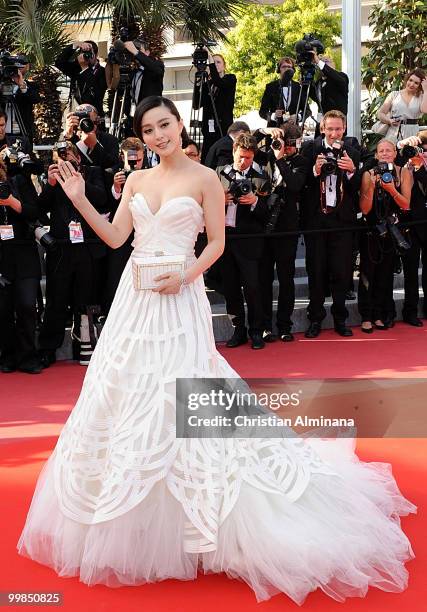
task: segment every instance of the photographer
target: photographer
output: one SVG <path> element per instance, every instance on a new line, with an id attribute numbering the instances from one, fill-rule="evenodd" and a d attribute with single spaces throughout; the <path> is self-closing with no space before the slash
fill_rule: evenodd
<path id="1" fill-rule="evenodd" d="M 301 85 L 292 79 L 295 73 L 295 63 L 293 59 L 289 57 L 284 57 L 279 60 L 277 67 L 277 72 L 281 77 L 267 84 L 264 91 L 259 112 L 260 116 L 267 121 L 267 126 L 279 127 L 284 123 L 299 110 L 303 110 L 306 100 L 306 91 L 301 92 Z M 301 93 L 300 105 L 298 109 L 298 101 Z"/>
<path id="2" fill-rule="evenodd" d="M 247 134 L 242 134 L 235 141 L 233 147 L 233 166 L 217 167 L 217 172 L 223 185 L 225 193 L 226 216 L 226 239 L 224 252 L 221 258 L 221 273 L 227 310 L 235 329 L 234 333 L 227 343 L 227 347 L 234 348 L 247 342 L 247 331 L 245 320 L 244 296 L 247 302 L 249 331 L 253 349 L 263 349 L 265 344 L 262 338 L 263 326 L 262 302 L 260 293 L 259 264 L 263 248 L 263 238 L 236 239 L 227 237 L 242 234 L 263 233 L 267 214 L 267 198 L 270 188 L 268 178 L 253 168 L 253 162 L 257 147 L 256 138 Z M 244 298 L 242 292 L 243 285 Z"/>
<path id="3" fill-rule="evenodd" d="M 9 90 L 11 95 L 4 97 L 2 93 L 4 89 L 2 79 L 0 83 L 0 105 L 10 118 L 6 130 L 11 135 L 28 138 L 29 148 L 32 150 L 35 129 L 33 113 L 33 106 L 40 101 L 39 87 L 36 84 L 26 79 L 25 76 L 29 69 L 29 62 L 26 56 L 19 55 L 15 56 L 16 62 L 15 69 L 10 77 L 11 87 Z"/>
<path id="4" fill-rule="evenodd" d="M 28 154 L 33 150 L 27 137 L 23 137 L 11 134 L 7 132 L 8 119 L 8 115 L 4 110 L 0 109 L 0 151 L 6 147 L 11 146 L 17 142 L 24 153 Z"/>
<path id="5" fill-rule="evenodd" d="M 93 41 L 85 41 L 83 42 L 76 42 L 67 46 L 60 54 L 55 61 L 55 65 L 60 71 L 71 79 L 70 90 L 70 103 L 73 97 L 79 105 L 85 103 L 93 105 L 100 116 L 104 117 L 103 101 L 107 86 L 105 75 L 105 68 L 99 64 L 98 56 L 98 45 Z"/>
<path id="6" fill-rule="evenodd" d="M 141 140 L 135 137 L 129 137 L 122 142 L 120 148 L 120 163 L 114 168 L 109 169 L 106 173 L 106 183 L 109 188 L 109 196 L 111 200 L 110 213 L 110 221 L 112 221 L 120 203 L 124 186 L 130 173 L 143 168 L 145 147 Z M 134 236 L 133 231 L 126 242 L 120 247 L 116 249 L 107 248 L 107 270 L 106 293 L 105 301 L 106 305 L 105 310 L 107 314 L 110 308 L 122 274 L 132 250 L 132 244 Z"/>
<path id="7" fill-rule="evenodd" d="M 0 154 L 0 329 L 0 368 L 3 373 L 9 373 L 17 369 L 23 372 L 35 374 L 40 373 L 41 367 L 36 350 L 35 339 L 37 316 L 36 311 L 37 293 L 41 274 L 40 261 L 34 234 L 29 224 L 38 219 L 37 195 L 29 175 L 20 170 L 14 174 Z"/>
<path id="8" fill-rule="evenodd" d="M 396 226 L 398 212 L 409 209 L 411 186 L 411 175 L 407 168 L 401 169 L 394 164 L 397 152 L 393 142 L 383 139 L 376 146 L 376 157 L 377 164 L 374 168 L 363 172 L 360 193 L 360 208 L 368 225 L 375 228 L 362 233 L 360 237 L 360 275 L 358 291 L 358 306 L 362 321 L 361 330 L 366 333 L 372 333 L 374 329 L 381 330 L 387 329 L 385 321 L 389 313 L 389 293 L 393 285 L 394 255 L 399 243 L 403 238 Z"/>
<path id="9" fill-rule="evenodd" d="M 292 323 L 291 317 L 294 309 L 295 297 L 295 260 L 297 251 L 299 222 L 297 204 L 309 171 L 309 162 L 298 151 L 297 146 L 302 136 L 301 128 L 290 122 L 280 128 L 264 128 L 264 131 L 271 135 L 273 139 L 266 171 L 272 183 L 273 191 L 269 199 L 270 210 L 265 232 L 274 233 L 294 230 L 295 234 L 265 240 L 262 257 L 260 263 L 261 291 L 264 315 L 264 341 L 271 342 L 276 338 L 272 335 L 273 323 L 273 292 L 274 270 L 276 266 L 279 288 L 277 315 L 277 328 L 279 338 L 286 343 L 295 339 L 291 333 Z"/>
<path id="10" fill-rule="evenodd" d="M 423 316 L 427 319 L 427 182 L 427 129 L 398 143 L 399 156 L 403 162 L 407 163 L 407 167 L 411 174 L 411 183 L 410 211 L 405 215 L 409 221 L 419 221 L 420 223 L 409 228 L 410 246 L 401 256 L 404 274 L 404 303 L 402 312 L 403 320 L 409 324 L 420 328 L 423 323 L 418 317 L 419 289 L 418 271 L 421 254 L 422 270 L 422 286 L 424 295 L 423 308 Z"/>
<path id="11" fill-rule="evenodd" d="M 227 130 L 233 122 L 233 115 L 237 80 L 235 75 L 230 73 L 226 73 L 226 64 L 223 56 L 219 54 L 211 55 L 206 46 L 204 49 L 208 54 L 208 79 L 203 81 L 201 96 L 201 107 L 203 107 L 202 132 L 203 136 L 202 157 L 201 155 L 202 163 L 204 163 L 209 150 L 214 143 L 227 134 Z M 200 98 L 200 89 L 196 84 L 193 99 L 193 109 L 195 104 Z"/>
<path id="12" fill-rule="evenodd" d="M 72 304 L 75 317 L 86 313 L 87 306 L 96 303 L 97 285 L 102 258 L 106 256 L 106 246 L 98 239 L 93 231 L 73 206 L 57 181 L 58 169 L 57 163 L 52 163 L 48 170 L 48 180 L 39 197 L 39 204 L 43 211 L 50 213 L 50 234 L 58 242 L 58 249 L 46 252 L 46 309 L 39 339 L 40 352 L 43 366 L 47 367 L 56 360 L 55 352 L 62 344 L 64 337 L 68 304 Z M 89 166 L 83 167 L 78 149 L 72 143 L 68 142 L 57 150 L 62 159 L 70 161 L 79 172 L 84 172 L 86 195 L 99 212 L 109 215 L 108 200 L 103 172 L 100 168 Z"/>
<path id="13" fill-rule="evenodd" d="M 227 130 L 227 134 L 215 142 L 210 148 L 206 157 L 204 164 L 205 165 L 215 170 L 218 166 L 222 166 L 233 162 L 233 143 L 240 134 L 246 133 L 250 133 L 250 129 L 246 122 L 240 121 L 236 121 L 231 124 Z"/>
<path id="14" fill-rule="evenodd" d="M 320 136 L 304 144 L 300 152 L 309 162 L 310 170 L 301 201 L 301 220 L 303 230 L 327 230 L 321 233 L 305 234 L 306 252 L 306 265 L 309 288 L 309 303 L 307 311 L 310 324 L 305 334 L 306 338 L 316 338 L 321 332 L 321 323 L 326 315 L 324 305 L 328 284 L 332 294 L 333 304 L 331 309 L 335 330 L 341 336 L 352 336 L 352 331 L 345 324 L 348 314 L 345 304 L 345 298 L 351 277 L 353 237 L 351 231 L 339 231 L 356 223 L 356 206 L 360 177 L 358 170 L 360 154 L 350 143 L 354 143 L 354 139 L 343 139 L 346 128 L 346 119 L 342 112 L 333 110 L 326 113 L 322 121 L 322 130 L 324 137 Z"/>
<path id="15" fill-rule="evenodd" d="M 77 107 L 75 111 L 67 114 L 64 138 L 76 145 L 79 150 L 82 165 L 98 166 L 102 168 L 108 168 L 117 164 L 119 157 L 119 143 L 116 137 L 103 131 L 98 130 L 99 120 L 98 114 L 96 108 L 89 104 L 82 104 Z"/>
<path id="16" fill-rule="evenodd" d="M 331 110 L 338 110 L 347 116 L 348 104 L 348 97 L 349 81 L 348 77 L 344 72 L 340 72 L 335 69 L 335 65 L 332 59 L 325 56 L 319 57 L 316 51 L 312 51 L 313 61 L 320 73 L 320 78 L 311 85 L 310 92 L 310 97 L 316 102 L 320 116 Z"/>

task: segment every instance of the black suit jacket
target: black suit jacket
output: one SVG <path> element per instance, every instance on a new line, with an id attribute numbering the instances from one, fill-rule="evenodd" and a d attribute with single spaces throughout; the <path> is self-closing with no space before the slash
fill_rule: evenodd
<path id="1" fill-rule="evenodd" d="M 116 137 L 106 132 L 99 130 L 97 130 L 96 134 L 98 142 L 92 150 L 88 153 L 89 157 L 88 157 L 80 151 L 81 163 L 85 166 L 98 166 L 105 169 L 116 165 L 119 161 L 119 142 Z M 74 134 L 70 141 L 76 145 L 79 141 L 78 135 Z"/>
<path id="2" fill-rule="evenodd" d="M 29 223 L 35 221 L 41 216 L 37 201 L 37 194 L 30 179 L 19 174 L 8 181 L 13 195 L 21 202 L 22 212 L 18 213 L 8 206 L 0 206 L 0 225 L 6 223 L 13 225 L 14 238 L 9 240 L 0 240 L 0 273 L 9 280 L 29 278 L 41 278 L 40 260 L 33 230 L 29 228 Z"/>
<path id="3" fill-rule="evenodd" d="M 104 116 L 103 105 L 103 100 L 107 87 L 105 72 L 105 68 L 98 63 L 82 71 L 78 62 L 75 58 L 75 50 L 72 44 L 69 45 L 60 53 L 55 62 L 57 68 L 71 79 L 71 89 L 78 104 L 87 103 L 95 106 L 100 116 Z"/>
<path id="4" fill-rule="evenodd" d="M 215 170 L 219 166 L 224 166 L 233 162 L 233 140 L 229 135 L 225 135 L 212 145 L 209 150 L 205 160 L 204 165 Z"/>
<path id="5" fill-rule="evenodd" d="M 34 83 L 30 81 L 25 81 L 27 85 L 27 91 L 24 93 L 19 89 L 15 96 L 16 105 L 22 118 L 23 123 L 28 137 L 31 142 L 34 138 L 34 127 L 33 106 L 41 100 L 38 86 Z"/>
<path id="6" fill-rule="evenodd" d="M 225 135 L 229 127 L 233 122 L 233 113 L 237 80 L 234 74 L 226 74 L 221 78 L 214 63 L 209 64 L 210 78 L 208 82 L 204 82 L 202 88 L 201 106 L 203 107 L 202 134 L 209 134 L 209 120 L 215 119 L 211 98 L 209 94 L 209 88 L 212 87 L 213 97 L 219 121 L 223 135 Z M 197 107 L 200 93 L 200 89 L 196 86 L 193 101 L 193 108 Z M 219 134 L 217 127 L 216 130 Z"/>
<path id="7" fill-rule="evenodd" d="M 84 240 L 97 240 L 98 244 L 88 244 L 88 247 L 102 254 L 107 251 L 104 244 L 100 240 L 92 229 L 80 214 L 66 195 L 58 183 L 53 187 L 46 183 L 39 197 L 39 205 L 44 212 L 50 212 L 50 232 L 54 238 L 65 240 L 69 240 L 69 225 L 70 221 L 79 221 L 82 227 Z M 85 195 L 98 212 L 103 213 L 110 213 L 109 206 L 111 206 L 111 201 L 107 196 L 104 173 L 100 168 L 90 166 L 85 168 Z"/>
<path id="8" fill-rule="evenodd" d="M 409 213 L 406 213 L 402 220 L 419 221 L 424 221 L 425 223 L 413 226 L 412 231 L 415 232 L 420 240 L 425 243 L 427 240 L 427 171 L 425 167 L 422 167 L 413 174 L 414 182 L 411 194 L 410 209 Z"/>
<path id="9" fill-rule="evenodd" d="M 226 227 L 226 234 L 234 235 L 239 234 L 250 234 L 263 233 L 268 214 L 267 200 L 267 196 L 260 195 L 254 210 L 251 210 L 251 206 L 243 204 L 237 204 L 236 219 L 236 227 Z M 263 238 L 250 238 L 238 240 L 233 238 L 229 240 L 236 246 L 238 245 L 239 251 L 249 259 L 257 259 L 262 256 L 263 244 Z M 252 183 L 254 192 L 264 193 L 270 190 L 270 184 L 267 176 L 258 172 L 251 166 L 246 176 Z M 217 173 L 225 190 L 227 190 L 229 185 L 228 181 L 221 173 L 223 167 L 217 167 Z"/>
<path id="10" fill-rule="evenodd" d="M 275 229 L 276 232 L 298 230 L 299 226 L 298 204 L 309 173 L 309 163 L 307 159 L 300 154 L 296 154 L 288 158 L 275 159 L 274 154 L 270 151 L 269 160 L 265 169 L 267 174 L 274 185 L 274 181 L 275 167 L 277 167 L 282 177 L 282 181 L 278 186 L 274 188 L 274 193 L 279 196 L 280 206 L 280 211 Z M 286 240 L 286 236 L 281 239 Z"/>
<path id="11" fill-rule="evenodd" d="M 278 79 L 267 84 L 263 95 L 259 112 L 260 116 L 270 124 L 270 116 L 278 109 L 284 109 L 284 104 L 281 80 Z M 291 96 L 287 111 L 292 115 L 295 114 L 298 108 L 298 101 L 301 89 L 300 84 L 294 81 L 291 81 Z M 301 96 L 299 108 L 302 112 L 304 108 L 306 97 L 306 90 L 304 90 Z M 273 121 L 271 125 L 276 125 Z"/>
<path id="12" fill-rule="evenodd" d="M 348 144 L 348 139 L 344 139 L 343 148 L 352 159 L 357 170 L 349 180 L 346 173 L 340 173 L 340 178 L 343 182 L 343 197 L 341 203 L 336 206 L 335 210 L 327 214 L 322 212 L 320 195 L 321 183 L 320 177 L 314 176 L 313 167 L 317 157 L 323 150 L 323 137 L 318 137 L 313 140 L 306 142 L 301 149 L 301 154 L 307 159 L 309 166 L 306 186 L 303 191 L 301 199 L 301 222 L 303 229 L 311 229 L 335 226 L 347 226 L 356 222 L 356 212 L 358 208 L 358 190 L 360 185 L 361 175 L 359 168 L 360 153 Z"/>
<path id="13" fill-rule="evenodd" d="M 145 98 L 152 95 L 161 96 L 163 91 L 163 81 L 165 69 L 164 61 L 146 55 L 140 51 L 134 57 L 137 62 L 144 67 L 141 85 L 138 98 L 135 103 L 141 102 Z"/>
<path id="14" fill-rule="evenodd" d="M 344 72 L 340 72 L 325 64 L 321 72 L 325 78 L 310 86 L 310 96 L 317 104 L 320 112 L 325 113 L 330 110 L 338 110 L 347 115 L 348 107 L 348 95 L 349 81 L 348 77 Z M 320 98 L 319 96 L 320 89 Z"/>

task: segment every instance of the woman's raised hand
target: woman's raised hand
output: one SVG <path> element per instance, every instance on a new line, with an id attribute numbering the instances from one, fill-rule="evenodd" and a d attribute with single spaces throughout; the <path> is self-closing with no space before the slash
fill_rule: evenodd
<path id="1" fill-rule="evenodd" d="M 85 195 L 85 182 L 83 176 L 74 167 L 71 162 L 60 160 L 58 162 L 58 169 L 57 180 L 68 197 L 74 204 L 78 203 Z"/>

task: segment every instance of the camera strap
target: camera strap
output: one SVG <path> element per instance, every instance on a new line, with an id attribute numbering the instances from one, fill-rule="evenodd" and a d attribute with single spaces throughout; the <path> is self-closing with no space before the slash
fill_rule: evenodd
<path id="1" fill-rule="evenodd" d="M 343 183 L 342 178 L 336 175 L 330 175 L 324 178 L 321 178 L 320 183 L 320 191 L 321 209 L 324 214 L 328 214 L 332 212 L 342 203 L 343 195 Z"/>

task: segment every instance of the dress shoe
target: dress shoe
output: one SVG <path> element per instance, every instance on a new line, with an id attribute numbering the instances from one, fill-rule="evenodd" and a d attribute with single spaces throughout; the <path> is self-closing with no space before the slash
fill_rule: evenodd
<path id="1" fill-rule="evenodd" d="M 384 319 L 383 321 L 384 325 L 384 329 L 390 329 L 394 327 L 395 326 L 395 322 L 394 318 L 390 318 L 392 319 Z M 381 326 L 377 328 L 380 329 L 381 327 Z"/>
<path id="2" fill-rule="evenodd" d="M 280 331 L 280 337 L 281 341 L 286 342 L 290 342 L 294 341 L 294 337 L 293 335 L 289 329 L 285 329 Z"/>
<path id="3" fill-rule="evenodd" d="M 232 337 L 227 341 L 226 346 L 226 347 L 231 348 L 235 348 L 248 342 L 246 331 L 246 329 L 242 330 L 236 328 L 234 332 Z"/>
<path id="4" fill-rule="evenodd" d="M 361 326 L 361 331 L 364 333 L 368 334 L 372 334 L 373 332 L 374 331 L 373 326 L 369 327 L 365 327 Z"/>
<path id="5" fill-rule="evenodd" d="M 343 337 L 349 337 L 353 336 L 353 333 L 351 329 L 344 324 L 342 323 L 338 323 L 340 324 L 335 324 L 334 328 L 336 333 Z"/>
<path id="6" fill-rule="evenodd" d="M 318 322 L 311 322 L 310 325 L 304 334 L 306 338 L 314 338 L 318 337 L 321 332 L 321 324 Z"/>
<path id="7" fill-rule="evenodd" d="M 251 340 L 252 340 L 251 345 L 252 349 L 257 350 L 262 349 L 265 347 L 265 343 L 260 333 L 255 333 L 254 335 L 253 333 Z"/>
<path id="8" fill-rule="evenodd" d="M 263 333 L 262 340 L 266 343 L 272 343 L 276 341 L 277 340 L 277 336 L 273 335 L 271 331 L 267 330 L 266 329 Z"/>
<path id="9" fill-rule="evenodd" d="M 12 363 L 5 362 L 7 363 L 3 363 L 0 367 L 1 372 L 4 373 L 11 373 L 15 371 L 16 370 L 16 366 Z"/>
<path id="10" fill-rule="evenodd" d="M 384 323 L 380 324 L 379 324 L 375 322 L 373 324 L 374 328 L 381 331 L 385 331 L 386 330 L 390 327 L 389 323 L 382 322 Z M 390 326 L 394 326 L 394 322 L 393 321 L 393 325 Z"/>
<path id="11" fill-rule="evenodd" d="M 18 367 L 18 371 L 26 373 L 31 374 L 39 374 L 42 372 L 43 368 L 41 364 L 42 363 L 31 363 L 29 364 L 25 364 Z"/>
<path id="12" fill-rule="evenodd" d="M 52 364 L 56 362 L 56 357 L 55 353 L 50 351 L 45 351 L 47 352 L 40 352 L 39 355 L 39 361 L 42 368 L 47 368 Z"/>
<path id="13" fill-rule="evenodd" d="M 350 290 L 346 292 L 345 296 L 345 300 L 348 301 L 352 301 L 356 299 L 356 295 L 354 291 L 352 290 Z"/>
<path id="14" fill-rule="evenodd" d="M 422 327 L 423 325 L 423 323 L 418 317 L 414 316 L 405 316 L 407 317 L 403 317 L 403 321 L 408 324 L 415 327 Z"/>

